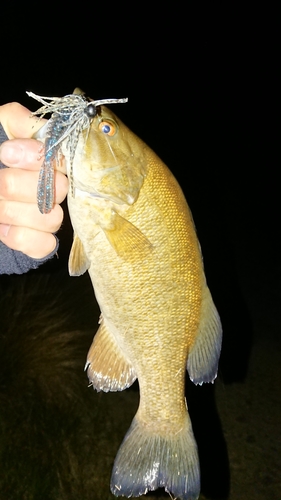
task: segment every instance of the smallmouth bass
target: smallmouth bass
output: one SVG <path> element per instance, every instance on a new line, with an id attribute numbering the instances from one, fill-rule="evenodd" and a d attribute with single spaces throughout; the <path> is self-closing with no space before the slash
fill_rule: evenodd
<path id="1" fill-rule="evenodd" d="M 65 156 L 71 187 L 68 197 L 68 207 L 74 231 L 74 240 L 69 259 L 69 271 L 71 276 L 78 276 L 88 270 L 101 311 L 100 325 L 88 354 L 86 368 L 90 382 L 96 390 L 108 392 L 126 389 L 138 378 L 140 393 L 139 408 L 118 452 L 112 471 L 111 490 L 115 496 L 136 497 L 161 487 L 178 499 L 193 500 L 198 498 L 200 490 L 200 475 L 197 449 L 185 398 L 185 369 L 195 384 L 215 381 L 221 346 L 222 332 L 220 320 L 205 279 L 201 253 L 191 214 L 181 189 L 171 172 L 155 153 L 131 131 L 105 106 L 99 104 L 88 128 L 80 130 L 74 157 L 70 157 L 67 141 L 62 141 L 61 150 Z"/>

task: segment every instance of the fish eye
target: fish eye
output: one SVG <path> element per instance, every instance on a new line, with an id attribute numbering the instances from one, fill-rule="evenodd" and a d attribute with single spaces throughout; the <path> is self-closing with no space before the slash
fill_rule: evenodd
<path id="1" fill-rule="evenodd" d="M 85 113 L 89 118 L 93 118 L 97 114 L 97 110 L 94 104 L 90 104 L 88 105 L 87 105 L 84 111 Z"/>
<path id="2" fill-rule="evenodd" d="M 105 134 L 109 136 L 111 136 L 115 135 L 116 131 L 116 127 L 114 124 L 114 123 L 107 121 L 102 121 L 99 125 L 99 130 L 103 132 Z"/>

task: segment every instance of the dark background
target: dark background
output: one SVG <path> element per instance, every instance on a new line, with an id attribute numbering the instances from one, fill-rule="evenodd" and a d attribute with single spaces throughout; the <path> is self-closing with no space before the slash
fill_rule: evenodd
<path id="1" fill-rule="evenodd" d="M 254 306 L 259 319 L 265 318 L 269 307 L 271 316 L 279 313 L 277 297 L 280 274 L 279 249 L 279 181 L 275 143 L 277 137 L 276 98 L 278 65 L 276 58 L 277 34 L 274 11 L 240 6 L 227 2 L 201 3 L 181 9 L 176 5 L 152 9 L 146 8 L 139 3 L 126 7 L 122 4 L 108 7 L 95 3 L 72 7 L 59 3 L 38 8 L 32 2 L 27 5 L 6 7 L 6 14 L 3 18 L 1 70 L 1 102 L 18 101 L 33 110 L 40 106 L 25 94 L 26 90 L 48 96 L 60 96 L 71 93 L 77 85 L 93 98 L 128 97 L 128 104 L 113 106 L 117 115 L 163 159 L 180 182 L 192 211 L 203 251 L 207 277 L 224 323 L 225 343 L 222 366 L 231 349 L 232 357 L 225 364 L 234 363 L 234 371 L 244 370 L 243 359 L 237 367 L 236 354 L 248 356 L 251 340 Z"/>
<path id="2" fill-rule="evenodd" d="M 122 4 L 101 6 L 95 3 L 72 6 L 58 2 L 57 4 L 6 6 L 2 18 L 1 83 L 0 104 L 16 100 L 33 110 L 38 108 L 37 103 L 25 95 L 26 89 L 45 96 L 60 96 L 70 93 L 78 86 L 94 99 L 110 97 L 129 97 L 128 103 L 113 107 L 115 113 L 162 158 L 180 182 L 192 211 L 203 252 L 207 279 L 222 319 L 224 330 L 224 341 L 219 375 L 226 384 L 245 383 L 253 346 L 263 337 L 280 346 L 280 263 L 279 178 L 276 153 L 277 121 L 276 113 L 278 60 L 276 55 L 277 35 L 275 24 L 276 12 L 257 7 L 251 8 L 227 2 L 208 2 L 179 8 L 177 1 L 166 6 L 146 8 L 139 2 L 126 7 Z M 53 262 L 45 267 L 56 272 L 57 266 L 66 266 L 66 258 L 72 238 L 71 229 L 66 221 L 60 233 L 61 249 L 60 264 Z"/>

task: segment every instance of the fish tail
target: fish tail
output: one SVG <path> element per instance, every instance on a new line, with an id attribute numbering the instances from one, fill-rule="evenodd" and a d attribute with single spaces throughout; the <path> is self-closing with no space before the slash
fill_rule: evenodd
<path id="1" fill-rule="evenodd" d="M 197 447 L 188 413 L 186 413 L 185 421 L 182 427 L 176 432 L 172 434 L 168 432 L 157 433 L 148 428 L 135 417 L 129 430 L 125 437 L 116 457 L 111 478 L 111 491 L 116 496 L 137 497 L 162 487 L 178 499 L 185 500 L 197 500 L 200 492 L 200 474 Z"/>

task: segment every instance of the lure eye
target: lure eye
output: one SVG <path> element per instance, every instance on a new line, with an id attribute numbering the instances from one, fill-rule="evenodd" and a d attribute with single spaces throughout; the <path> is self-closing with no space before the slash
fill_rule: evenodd
<path id="1" fill-rule="evenodd" d="M 96 116 L 97 112 L 97 110 L 94 104 L 91 104 L 87 105 L 84 111 L 86 115 L 90 118 L 92 118 Z"/>
<path id="2" fill-rule="evenodd" d="M 103 132 L 106 135 L 111 136 L 115 135 L 116 131 L 116 127 L 114 124 L 114 123 L 107 121 L 102 121 L 99 125 L 99 130 Z"/>

